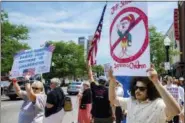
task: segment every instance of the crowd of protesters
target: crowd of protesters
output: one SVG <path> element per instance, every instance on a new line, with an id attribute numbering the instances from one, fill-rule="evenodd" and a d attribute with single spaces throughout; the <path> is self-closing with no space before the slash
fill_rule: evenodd
<path id="1" fill-rule="evenodd" d="M 89 64 L 88 69 L 89 81 L 83 81 L 83 88 L 78 95 L 79 102 L 78 119 L 78 123 L 113 123 L 114 121 L 117 123 L 122 123 L 125 118 L 127 123 L 184 123 L 184 89 L 185 83 L 183 78 L 176 79 L 175 77 L 167 76 L 160 80 L 158 76 L 157 71 L 152 67 L 147 71 L 149 76 L 147 77 L 134 77 L 130 84 L 130 97 L 128 98 L 123 97 L 124 93 L 123 87 L 121 83 L 113 76 L 113 72 L 111 69 L 109 72 L 109 78 L 102 76 L 98 77 L 97 83 L 94 79 L 91 66 Z M 19 119 L 18 123 L 62 123 L 63 118 L 65 114 L 64 107 L 65 94 L 60 86 L 62 82 L 57 78 L 52 78 L 50 86 L 51 90 L 47 95 L 44 90 L 44 86 L 42 82 L 34 80 L 34 81 L 30 83 L 28 75 L 25 78 L 25 86 L 26 90 L 21 90 L 15 78 L 12 81 L 14 86 L 17 94 L 19 97 L 23 98 L 24 101 L 19 114 Z M 109 83 L 109 87 L 106 87 L 107 83 Z"/>

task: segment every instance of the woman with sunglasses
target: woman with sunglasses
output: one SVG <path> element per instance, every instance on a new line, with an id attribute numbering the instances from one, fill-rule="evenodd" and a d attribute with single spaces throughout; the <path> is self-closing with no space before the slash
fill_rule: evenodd
<path id="1" fill-rule="evenodd" d="M 111 103 L 121 107 L 126 110 L 127 110 L 127 123 L 166 123 L 166 120 L 169 120 L 175 116 L 180 113 L 180 108 L 178 104 L 167 90 L 162 86 L 161 82 L 159 82 L 157 72 L 152 68 L 148 70 L 149 74 L 149 77 L 135 77 L 131 83 L 131 87 L 130 89 L 131 93 L 131 97 L 129 98 L 125 98 L 116 96 L 115 90 L 116 84 L 116 79 L 114 78 L 112 70 L 109 71 L 110 82 L 109 89 L 109 99 Z"/>
<path id="2" fill-rule="evenodd" d="M 25 79 L 25 87 L 26 91 L 22 90 L 21 89 L 16 79 L 12 79 L 13 85 L 16 91 L 16 93 L 19 97 L 23 99 L 24 101 L 20 110 L 19 116 L 18 123 L 43 123 L 44 114 L 44 110 L 46 102 L 46 96 L 44 90 L 43 83 L 39 81 L 35 81 L 31 84 L 30 85 L 29 76 L 26 76 Z"/>

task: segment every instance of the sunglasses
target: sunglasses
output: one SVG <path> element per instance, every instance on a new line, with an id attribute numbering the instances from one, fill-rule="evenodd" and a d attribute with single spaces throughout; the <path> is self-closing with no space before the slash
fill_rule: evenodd
<path id="1" fill-rule="evenodd" d="M 39 90 L 41 88 L 33 87 L 31 88 L 34 90 Z"/>
<path id="2" fill-rule="evenodd" d="M 143 92 L 144 91 L 148 88 L 147 87 L 143 87 L 135 86 L 135 91 L 138 89 Z"/>

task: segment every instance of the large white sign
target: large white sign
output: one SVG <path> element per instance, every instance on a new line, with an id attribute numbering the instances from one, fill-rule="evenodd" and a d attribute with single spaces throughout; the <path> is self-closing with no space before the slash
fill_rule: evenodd
<path id="1" fill-rule="evenodd" d="M 17 77 L 24 76 L 28 74 L 32 76 L 32 75 L 45 73 L 50 72 L 50 67 L 51 63 L 52 53 L 54 49 L 54 47 L 53 46 L 50 46 L 39 49 L 27 50 L 25 50 L 21 51 L 14 56 L 14 60 L 11 72 L 11 77 Z"/>
<path id="2" fill-rule="evenodd" d="M 114 72 L 114 75 L 135 76 L 147 76 L 146 71 L 150 66 L 149 37 L 148 25 L 147 8 L 147 3 L 145 2 L 136 2 L 126 1 L 122 1 L 117 3 L 111 8 L 111 14 L 110 35 L 110 49 L 112 60 L 111 64 Z"/>

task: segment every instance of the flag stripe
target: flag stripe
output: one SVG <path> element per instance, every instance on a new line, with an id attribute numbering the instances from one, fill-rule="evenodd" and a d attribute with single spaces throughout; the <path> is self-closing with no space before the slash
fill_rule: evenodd
<path id="1" fill-rule="evenodd" d="M 103 23 L 103 19 L 105 11 L 106 9 L 107 5 L 106 3 L 103 9 L 99 23 L 94 34 L 93 40 L 92 40 L 90 48 L 88 54 L 88 58 L 87 59 L 90 63 L 92 65 L 96 64 L 96 63 L 95 59 L 97 54 L 98 48 L 98 43 L 100 40 L 101 34 Z"/>

